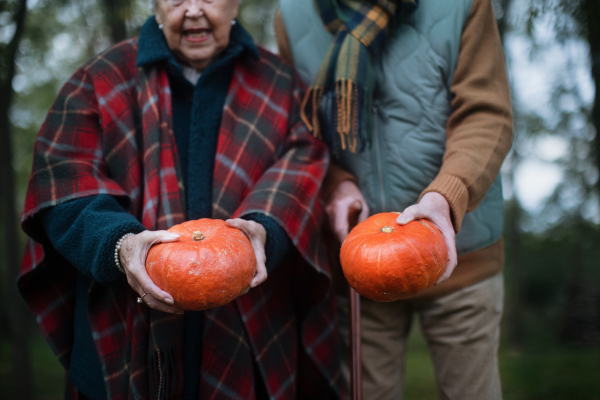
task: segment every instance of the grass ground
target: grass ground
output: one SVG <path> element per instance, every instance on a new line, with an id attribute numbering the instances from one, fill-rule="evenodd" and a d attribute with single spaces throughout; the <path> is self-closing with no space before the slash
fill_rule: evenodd
<path id="1" fill-rule="evenodd" d="M 32 342 L 31 346 L 34 392 L 35 400 L 62 400 L 64 387 L 64 370 L 52 352 L 50 348 L 42 338 L 38 336 Z M 2 342 L 0 356 L 0 398 L 3 400 L 17 400 L 14 395 L 12 382 L 15 379 L 11 365 L 12 349 L 7 342 Z"/>
<path id="2" fill-rule="evenodd" d="M 503 342 L 499 351 L 499 360 L 504 400 L 600 400 L 600 348 L 577 348 L 562 346 L 547 341 L 528 346 L 526 350 L 521 352 L 511 351 Z M 433 375 L 433 368 L 425 341 L 415 328 L 414 328 L 410 338 L 407 359 L 407 374 L 405 383 L 404 400 L 438 400 Z"/>
<path id="3" fill-rule="evenodd" d="M 509 351 L 506 346 L 501 346 L 499 356 L 504 396 L 504 400 L 600 400 L 600 348 L 572 348 L 545 343 L 533 346 L 520 353 Z M 414 329 L 410 339 L 407 360 L 407 373 L 404 400 L 438 400 L 433 375 L 433 369 L 425 342 L 417 331 Z M 44 341 L 37 337 L 32 344 L 32 363 L 34 371 L 34 390 L 37 400 L 61 400 L 64 384 L 64 371 Z M 0 355 L 0 398 L 4 400 L 14 399 L 11 383 L 14 379 L 10 360 L 11 350 L 7 343 L 2 343 Z"/>

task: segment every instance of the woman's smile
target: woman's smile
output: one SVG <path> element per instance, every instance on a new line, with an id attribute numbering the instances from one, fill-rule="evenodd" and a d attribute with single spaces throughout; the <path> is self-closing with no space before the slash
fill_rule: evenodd
<path id="1" fill-rule="evenodd" d="M 209 39 L 212 32 L 210 29 L 204 28 L 191 28 L 183 31 L 183 36 L 190 42 L 203 42 Z"/>
<path id="2" fill-rule="evenodd" d="M 155 9 L 156 13 L 156 20 L 162 30 L 170 50 L 182 65 L 189 66 L 199 71 L 203 71 L 228 46 L 231 28 L 237 15 L 240 0 L 220 0 L 216 1 L 173 2 L 157 1 Z"/>

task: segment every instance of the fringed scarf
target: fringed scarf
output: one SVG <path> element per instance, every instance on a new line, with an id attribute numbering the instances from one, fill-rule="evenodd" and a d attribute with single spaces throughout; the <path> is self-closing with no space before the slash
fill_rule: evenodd
<path id="1" fill-rule="evenodd" d="M 418 0 L 313 0 L 327 30 L 336 35 L 319 70 L 305 96 L 302 107 L 302 118 L 316 137 L 323 138 L 335 152 L 339 148 L 353 152 L 364 150 L 366 143 L 370 144 L 373 121 L 372 107 L 373 103 L 374 75 L 374 61 L 382 47 L 390 31 L 390 24 L 396 21 L 399 16 L 412 13 L 418 7 Z M 332 106 L 324 108 L 333 124 L 323 129 L 319 120 L 319 111 L 324 96 L 330 96 L 333 102 Z M 312 113 L 312 118 L 307 118 L 307 106 Z"/>

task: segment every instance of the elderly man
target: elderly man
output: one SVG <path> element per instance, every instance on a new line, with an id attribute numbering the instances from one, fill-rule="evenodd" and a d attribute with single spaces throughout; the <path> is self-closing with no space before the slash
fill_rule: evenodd
<path id="1" fill-rule="evenodd" d="M 324 193 L 331 230 L 341 243 L 348 233 L 349 219 L 355 207 L 361 210 L 359 220 L 378 212 L 400 211 L 399 225 L 424 217 L 439 227 L 448 246 L 448 267 L 435 286 L 411 299 L 386 304 L 362 299 L 362 344 L 365 399 L 401 399 L 406 341 L 413 315 L 417 315 L 431 352 L 440 399 L 498 399 L 502 397 L 497 361 L 499 326 L 503 304 L 503 246 L 501 237 L 503 222 L 503 199 L 498 172 L 512 142 L 512 119 L 509 90 L 503 52 L 490 0 L 392 0 L 388 1 L 354 0 L 280 0 L 280 11 L 275 21 L 280 53 L 296 67 L 309 88 L 303 111 L 315 134 L 324 137 L 335 157 L 327 176 Z M 342 331 L 347 327 L 347 299 L 339 295 Z"/>

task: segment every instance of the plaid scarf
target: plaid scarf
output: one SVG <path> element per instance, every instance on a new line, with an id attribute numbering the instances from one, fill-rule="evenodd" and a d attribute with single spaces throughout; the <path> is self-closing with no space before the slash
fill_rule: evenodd
<path id="1" fill-rule="evenodd" d="M 261 49 L 260 60 L 237 60 L 226 101 L 218 140 L 213 182 L 213 218 L 226 219 L 260 211 L 272 218 L 286 230 L 300 256 L 274 271 L 265 283 L 227 305 L 207 311 L 204 330 L 199 397 L 209 399 L 255 399 L 253 361 L 255 361 L 271 399 L 336 398 L 340 395 L 339 357 L 336 352 L 335 307 L 329 295 L 330 276 L 318 234 L 323 211 L 317 196 L 328 161 L 327 149 L 309 133 L 299 116 L 302 89 L 299 78 L 276 57 Z M 22 295 L 34 313 L 41 330 L 62 364 L 68 369 L 73 341 L 75 269 L 46 242 L 37 216 L 40 210 L 75 198 L 103 193 L 121 197 L 130 210 L 149 230 L 165 229 L 184 220 L 178 157 L 172 130 L 171 94 L 166 72 L 159 67 L 136 68 L 137 40 L 129 40 L 113 47 L 77 71 L 61 90 L 40 131 L 34 148 L 34 161 L 21 226 L 30 235 L 18 284 Z M 106 287 L 94 283 L 89 292 L 87 308 L 90 325 L 103 371 L 108 399 L 178 399 L 182 397 L 183 317 L 162 313 L 136 302 L 137 295 L 124 281 L 122 286 Z"/>
<path id="2" fill-rule="evenodd" d="M 344 150 L 348 148 L 351 152 L 362 151 L 366 143 L 370 143 L 373 123 L 372 106 L 374 83 L 374 60 L 383 46 L 390 30 L 390 24 L 396 21 L 399 16 L 413 12 L 418 4 L 418 0 L 314 0 L 315 5 L 327 30 L 336 35 L 304 99 L 302 106 L 302 118 L 316 137 L 324 137 L 332 150 L 337 151 L 338 146 Z M 326 101 L 334 103 L 324 109 L 332 122 L 331 126 L 325 128 L 325 135 L 321 133 L 321 125 L 319 121 L 319 109 L 324 96 Z M 312 110 L 312 124 L 306 114 L 306 108 L 309 103 Z"/>

